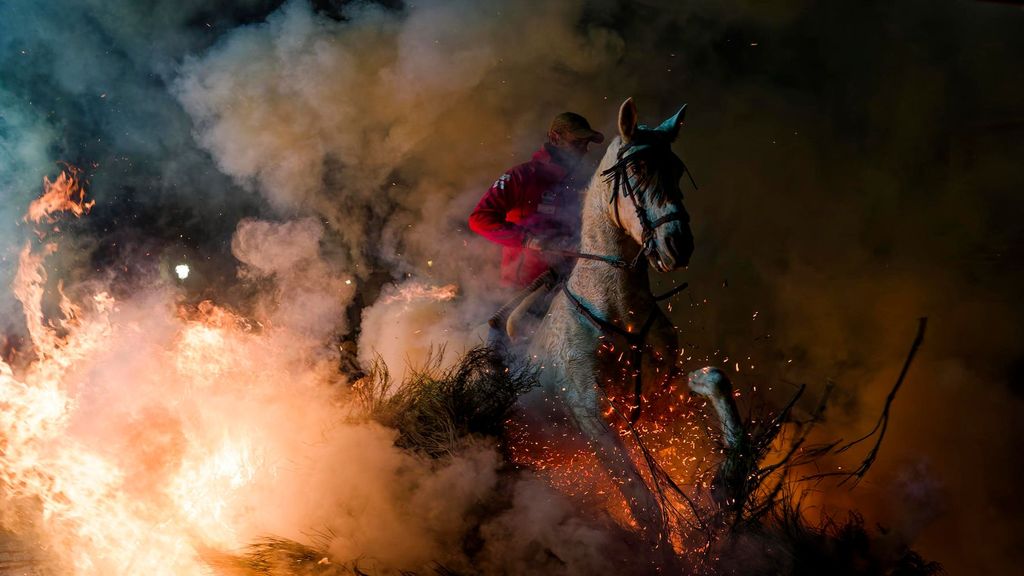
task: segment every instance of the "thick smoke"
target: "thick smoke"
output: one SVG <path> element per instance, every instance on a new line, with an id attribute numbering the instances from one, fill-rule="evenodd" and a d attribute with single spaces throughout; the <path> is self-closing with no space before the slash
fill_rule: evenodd
<path id="1" fill-rule="evenodd" d="M 478 273 L 489 265 L 476 255 L 487 248 L 461 234 L 471 204 L 501 168 L 493 159 L 507 158 L 509 164 L 542 140 L 544 120 L 569 102 L 583 104 L 562 81 L 551 82 L 551 94 L 534 94 L 533 78 L 597 78 L 596 73 L 613 65 L 623 52 L 621 37 L 599 24 L 578 29 L 583 3 L 520 3 L 436 2 L 395 11 L 361 4 L 346 7 L 337 21 L 315 13 L 306 1 L 287 2 L 264 22 L 236 30 L 202 56 L 187 60 L 175 88 L 179 99 L 196 121 L 198 142 L 211 151 L 221 170 L 286 214 L 318 214 L 349 249 L 345 263 L 353 273 L 364 277 L 381 266 L 429 279 L 457 280 L 471 306 L 457 311 L 436 303 L 377 305 L 366 313 L 361 351 L 364 362 L 380 352 L 399 372 L 405 363 L 422 361 L 430 349 L 447 343 L 458 351 L 471 341 L 464 329 L 485 319 L 494 300 L 482 295 L 496 288 Z M 541 96 L 540 108 L 513 106 L 516 100 Z"/>
<path id="2" fill-rule="evenodd" d="M 258 214 L 261 208 L 237 191 L 192 138 L 192 122 L 168 88 L 184 55 L 207 48 L 220 34 L 273 8 L 273 2 L 236 2 L 230 11 L 218 10 L 201 1 L 149 3 L 56 0 L 45 5 L 17 0 L 0 4 L 0 185 L 2 189 L 0 281 L 9 285 L 12 263 L 10 247 L 20 245 L 20 211 L 38 191 L 43 175 L 55 176 L 62 161 L 80 168 L 101 208 L 85 223 L 78 253 L 66 255 L 69 268 L 94 273 L 98 267 L 151 273 L 167 259 L 201 254 L 191 263 L 196 274 L 215 281 L 234 271 L 226 245 L 240 216 Z M 7 293 L 2 296 L 3 324 L 15 323 L 18 316 Z"/>
<path id="3" fill-rule="evenodd" d="M 322 225 L 312 217 L 279 224 L 250 220 L 241 221 L 231 243 L 233 255 L 246 266 L 239 275 L 246 281 L 255 282 L 265 279 L 273 280 L 273 290 L 263 290 L 258 301 L 261 310 L 259 315 L 278 326 L 326 341 L 333 334 L 346 331 L 344 310 L 352 301 L 356 289 L 351 280 L 332 268 L 331 263 L 321 257 L 320 244 L 324 231 Z"/>
<path id="4" fill-rule="evenodd" d="M 200 57 L 187 60 L 175 91 L 196 122 L 198 141 L 212 152 L 220 169 L 246 188 L 257 190 L 270 204 L 286 212 L 319 213 L 349 246 L 351 265 L 365 268 L 368 258 L 422 269 L 428 258 L 447 271 L 462 269 L 463 238 L 455 233 L 465 221 L 466 199 L 454 213 L 449 206 L 454 197 L 478 194 L 503 162 L 516 163 L 527 146 L 539 145 L 546 117 L 563 106 L 587 106 L 585 97 L 572 97 L 564 78 L 592 78 L 615 63 L 624 48 L 621 37 L 601 26 L 577 27 L 583 3 L 528 2 L 524 3 L 432 2 L 395 11 L 364 4 L 346 6 L 339 22 L 315 13 L 306 1 L 288 2 L 265 21 L 233 32 Z M 534 82 L 552 79 L 549 91 L 538 91 Z M 540 102 L 533 106 L 519 106 L 514 103 L 526 98 Z"/>
<path id="5" fill-rule="evenodd" d="M 39 186 L 42 174 L 47 173 L 51 166 L 50 147 L 54 138 L 53 130 L 38 117 L 34 111 L 5 90 L 0 89 L 0 168 L 0 190 L 4 190 L 4 202 L 0 202 L 0 281 L 5 287 L 10 285 L 21 239 L 16 226 L 25 208 Z M 15 330 L 16 304 L 9 291 L 5 289 L 0 294 L 0 328 L 5 334 Z"/>
<path id="6" fill-rule="evenodd" d="M 208 279 L 270 286 L 286 299 L 261 298 L 261 313 L 307 335 L 352 329 L 336 313 L 354 297 L 343 280 L 365 281 L 378 272 L 397 283 L 383 298 L 409 285 L 460 285 L 459 304 L 380 302 L 365 314 L 362 354 L 378 349 L 393 363 L 481 319 L 489 309 L 496 257 L 492 248 L 463 232 L 473 202 L 503 169 L 527 158 L 554 112 L 578 110 L 608 134 L 618 102 L 633 94 L 645 121 L 656 121 L 689 100 L 690 115 L 677 148 L 694 172 L 701 189 L 687 193 L 698 247 L 686 278 L 692 289 L 672 304 L 694 365 L 707 359 L 732 367 L 737 384 L 786 396 L 789 382 L 839 382 L 838 399 L 823 435 L 853 437 L 870 427 L 898 370 L 918 316 L 930 316 L 928 339 L 900 396 L 878 465 L 857 491 L 827 491 L 820 501 L 864 510 L 954 572 L 1000 573 L 1020 563 L 1021 507 L 1014 494 L 1019 473 L 1022 350 L 1015 332 L 1021 321 L 1020 143 L 1024 82 L 1019 64 L 1021 11 L 987 2 L 869 2 L 841 6 L 804 2 L 646 2 L 416 2 L 396 8 L 360 3 L 319 10 L 302 1 L 211 10 L 202 3 L 7 3 L 0 7 L 0 184 L 5 192 L 0 231 L 6 271 L 24 236 L 16 225 L 24 203 L 57 159 L 86 168 L 98 205 L 79 241 L 90 250 L 67 264 L 71 275 L 124 263 L 141 242 L 140 254 L 188 253 Z M 277 231 L 300 256 L 259 239 Z M 277 224 L 249 220 L 230 241 L 240 218 L 272 215 Z M 247 266 L 236 279 L 231 251 Z M 329 262 L 309 256 L 315 242 Z"/>
<path id="7" fill-rule="evenodd" d="M 396 432 L 371 421 L 337 370 L 339 356 L 318 316 L 337 319 L 343 296 L 320 254 L 321 226 L 311 218 L 283 224 L 249 220 L 240 223 L 232 244 L 242 264 L 243 281 L 262 283 L 258 305 L 249 317 L 241 317 L 208 301 L 189 305 L 179 289 L 158 285 L 118 302 L 93 284 L 76 287 L 83 305 L 50 323 L 42 323 L 46 254 L 60 243 L 57 234 L 41 232 L 51 244 L 22 253 L 17 289 L 39 358 L 17 372 L 0 361 L 0 427 L 4 432 L 0 528 L 18 533 L 23 547 L 47 551 L 40 559 L 53 574 L 208 574 L 205 561 L 240 550 L 268 534 L 304 542 L 316 540 L 324 553 L 375 575 L 428 570 L 439 564 L 459 570 L 469 564 L 462 545 L 471 536 L 494 573 L 585 573 L 608 562 L 610 534 L 579 518 L 565 496 L 535 481 L 515 482 L 515 498 L 485 523 L 480 518 L 505 492 L 499 484 L 500 453 L 482 441 L 440 461 L 395 447 Z M 559 558 L 540 555 L 527 565 L 515 564 L 542 549 L 555 550 Z"/>

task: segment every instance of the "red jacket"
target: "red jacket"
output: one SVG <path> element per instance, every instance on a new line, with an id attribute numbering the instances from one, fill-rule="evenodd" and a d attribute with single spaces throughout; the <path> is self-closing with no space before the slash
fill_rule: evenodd
<path id="1" fill-rule="evenodd" d="M 481 199 L 469 219 L 469 225 L 472 230 L 490 240 L 503 246 L 501 273 L 503 284 L 524 287 L 551 266 L 540 251 L 523 248 L 528 235 L 551 241 L 562 241 L 575 238 L 578 234 L 580 215 L 580 191 L 582 180 L 554 160 L 546 144 L 534 154 L 530 161 L 511 168 L 496 181 Z"/>

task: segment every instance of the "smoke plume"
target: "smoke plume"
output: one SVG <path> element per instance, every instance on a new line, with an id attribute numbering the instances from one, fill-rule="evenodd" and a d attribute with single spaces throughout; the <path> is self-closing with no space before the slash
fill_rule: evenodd
<path id="1" fill-rule="evenodd" d="M 457 353 L 496 304 L 497 249 L 466 233 L 464 220 L 492 180 L 538 147 L 553 114 L 574 109 L 607 134 L 614 134 L 614 112 L 626 95 L 637 98 L 642 121 L 654 123 L 689 101 L 689 116 L 676 147 L 701 187 L 686 193 L 697 245 L 690 269 L 675 276 L 692 286 L 671 303 L 692 366 L 721 363 L 743 390 L 761 390 L 755 401 L 778 406 L 799 382 L 811 385 L 807 410 L 828 378 L 839 384 L 821 436 L 854 438 L 872 426 L 903 360 L 918 316 L 931 319 L 926 343 L 894 408 L 892 426 L 873 473 L 854 492 L 826 487 L 814 502 L 824 507 L 860 509 L 954 573 L 1000 574 L 1020 564 L 1021 505 L 1015 495 L 1021 445 L 1021 259 L 1024 240 L 1019 222 L 1024 89 L 1020 9 L 998 2 L 815 3 L 566 1 L 253 2 L 215 8 L 204 2 L 6 2 L 0 8 L 0 282 L 9 285 L 30 231 L 20 218 L 45 175 L 55 176 L 60 160 L 83 168 L 94 213 L 64 229 L 47 292 L 61 279 L 72 296 L 88 296 L 100 284 L 119 302 L 106 348 L 68 379 L 80 391 L 70 429 L 85 446 L 110 454 L 139 433 L 185 466 L 193 445 L 187 437 L 222 410 L 245 414 L 239 424 L 272 454 L 301 453 L 280 484 L 259 484 L 268 505 L 245 517 L 233 539 L 273 531 L 292 538 L 327 524 L 347 538 L 342 554 L 363 553 L 404 568 L 456 548 L 465 512 L 492 490 L 496 455 L 484 447 L 435 470 L 389 446 L 389 431 L 370 424 L 335 427 L 336 339 L 359 329 L 362 360 L 381 354 L 396 372 L 442 344 Z M 545 506 L 546 488 L 529 482 L 515 487 L 515 511 L 486 525 L 482 557 L 512 573 L 531 571 L 529 541 L 577 555 L 572 570 L 585 574 L 611 546 L 558 505 Z M 261 362 L 183 379 L 167 354 L 191 324 L 176 308 L 195 309 L 207 298 L 261 323 L 228 329 L 229 351 Z M 3 356 L 18 371 L 29 336 L 19 303 L 5 289 L 0 297 Z M 170 465 L 129 451 L 120 457 L 132 490 L 154 490 Z M 197 389 L 211 396 L 210 405 L 169 410 L 162 399 Z M 460 292 L 452 302 L 407 295 L 451 284 Z M 168 270 L 181 261 L 193 266 L 191 280 L 176 285 Z M 388 549 L 388 533 L 408 534 L 408 549 Z"/>

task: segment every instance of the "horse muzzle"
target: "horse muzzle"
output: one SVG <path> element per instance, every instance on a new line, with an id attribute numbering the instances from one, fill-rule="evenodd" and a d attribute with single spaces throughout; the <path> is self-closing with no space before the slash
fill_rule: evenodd
<path id="1" fill-rule="evenodd" d="M 656 236 L 654 242 L 654 249 L 648 253 L 648 260 L 654 268 L 661 272 L 668 272 L 686 267 L 689 263 L 694 247 L 693 237 L 688 227 L 677 223 L 673 223 L 662 228 Z"/>

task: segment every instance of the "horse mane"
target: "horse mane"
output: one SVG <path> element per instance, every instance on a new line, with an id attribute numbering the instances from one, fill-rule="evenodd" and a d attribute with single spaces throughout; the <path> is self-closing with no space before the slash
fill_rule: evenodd
<path id="1" fill-rule="evenodd" d="M 677 184 L 686 169 L 681 159 L 672 151 L 671 146 L 674 137 L 664 131 L 640 126 L 622 154 L 623 145 L 620 137 L 616 137 L 610 145 L 597 171 L 609 185 L 616 186 L 616 180 L 631 174 L 637 177 L 634 192 L 641 196 L 638 200 L 644 201 L 643 195 L 649 195 L 649 200 L 659 206 L 671 201 L 683 201 L 682 192 Z M 661 185 L 661 178 L 665 178 L 665 185 Z M 612 155 L 613 145 L 616 149 Z"/>

